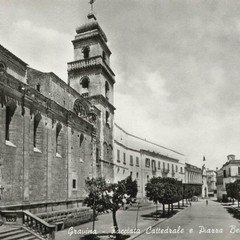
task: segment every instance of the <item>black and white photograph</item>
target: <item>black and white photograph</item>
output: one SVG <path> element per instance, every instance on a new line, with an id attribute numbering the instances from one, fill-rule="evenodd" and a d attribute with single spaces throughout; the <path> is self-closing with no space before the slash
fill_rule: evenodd
<path id="1" fill-rule="evenodd" d="M 235 0 L 0 0 L 0 240 L 175 240 L 239 240 L 240 234 L 240 1 Z"/>

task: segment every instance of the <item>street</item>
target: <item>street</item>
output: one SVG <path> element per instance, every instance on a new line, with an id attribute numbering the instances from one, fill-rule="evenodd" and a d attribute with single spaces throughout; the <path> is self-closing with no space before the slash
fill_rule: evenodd
<path id="1" fill-rule="evenodd" d="M 200 239 L 204 239 L 208 240 L 221 239 L 235 240 L 239 239 L 240 235 L 240 226 L 239 221 L 231 216 L 221 204 L 214 201 L 209 200 L 207 206 L 205 200 L 200 200 L 200 202 L 193 202 L 191 207 L 189 207 L 175 216 L 152 228 L 148 228 L 147 232 L 137 238 L 138 240 L 153 239 L 182 239 L 180 240 L 193 239 L 195 240 Z"/>

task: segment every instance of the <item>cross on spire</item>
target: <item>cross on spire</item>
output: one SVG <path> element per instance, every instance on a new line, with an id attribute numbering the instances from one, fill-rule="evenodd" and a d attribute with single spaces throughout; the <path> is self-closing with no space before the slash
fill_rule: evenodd
<path id="1" fill-rule="evenodd" d="M 89 4 L 91 5 L 91 11 L 93 11 L 93 5 L 96 0 L 90 0 Z"/>

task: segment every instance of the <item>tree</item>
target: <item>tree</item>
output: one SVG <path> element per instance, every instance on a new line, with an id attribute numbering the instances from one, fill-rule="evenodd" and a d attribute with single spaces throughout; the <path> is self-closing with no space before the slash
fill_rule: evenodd
<path id="1" fill-rule="evenodd" d="M 115 232 L 118 238 L 118 235 L 119 229 L 116 217 L 117 212 L 123 204 L 124 203 L 129 203 L 133 200 L 132 199 L 136 197 L 137 193 L 137 185 L 136 181 L 132 181 L 131 175 L 130 177 L 128 177 L 128 178 L 118 182 L 118 183 L 109 184 L 107 188 L 103 193 L 105 202 L 107 206 L 107 208 L 111 210 L 112 212 L 113 224 Z"/>
<path id="2" fill-rule="evenodd" d="M 152 177 L 148 183 L 147 183 L 145 187 L 146 195 L 147 198 L 152 201 L 156 204 L 156 218 L 157 216 L 157 205 L 159 201 L 163 196 L 163 184 L 161 180 L 161 177 Z"/>
<path id="3" fill-rule="evenodd" d="M 84 199 L 84 203 L 89 207 L 92 208 L 93 212 L 93 224 L 92 229 L 94 232 L 95 228 L 95 220 L 97 215 L 101 212 L 103 212 L 108 209 L 104 201 L 103 194 L 103 190 L 104 192 L 107 187 L 107 185 L 105 179 L 101 177 L 95 179 L 94 178 L 90 179 L 87 179 L 85 182 L 86 186 L 86 190 L 89 194 L 87 195 L 89 196 Z"/>
<path id="4" fill-rule="evenodd" d="M 236 195 L 235 184 L 233 183 L 228 183 L 227 185 L 226 183 L 226 188 L 227 196 L 231 198 L 234 204 L 234 199 Z"/>
<path id="5" fill-rule="evenodd" d="M 87 204 L 87 206 L 92 208 L 94 212 L 94 216 L 101 211 L 112 210 L 113 224 L 115 231 L 117 239 L 119 236 L 118 231 L 119 233 L 118 222 L 117 224 L 116 214 L 120 207 L 126 202 L 128 203 L 132 201 L 132 199 L 136 197 L 137 193 L 137 185 L 136 181 L 133 181 L 131 177 L 129 177 L 117 183 L 106 183 L 106 179 L 99 177 L 101 178 L 91 179 L 86 181 L 87 191 L 88 189 L 89 194 L 87 198 L 83 201 Z M 94 228 L 94 223 L 93 226 Z"/>
<path id="6" fill-rule="evenodd" d="M 240 179 L 238 179 L 234 182 L 235 188 L 235 197 L 238 201 L 238 206 L 239 208 L 240 194 Z"/>

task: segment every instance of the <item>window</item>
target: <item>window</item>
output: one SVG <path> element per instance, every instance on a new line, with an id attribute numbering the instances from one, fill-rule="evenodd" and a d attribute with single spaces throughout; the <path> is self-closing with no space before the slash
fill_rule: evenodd
<path id="1" fill-rule="evenodd" d="M 130 155 L 130 165 L 133 166 L 133 157 L 134 156 Z"/>
<path id="2" fill-rule="evenodd" d="M 99 150 L 100 149 L 96 148 L 96 163 L 100 162 L 99 161 Z"/>
<path id="3" fill-rule="evenodd" d="M 126 153 L 123 153 L 123 164 L 126 164 Z"/>
<path id="4" fill-rule="evenodd" d="M 39 91 L 40 93 L 41 85 L 38 83 L 36 86 L 37 91 Z"/>
<path id="5" fill-rule="evenodd" d="M 183 169 L 184 168 L 180 167 L 180 172 L 183 173 Z"/>
<path id="6" fill-rule="evenodd" d="M 40 114 L 36 114 L 34 117 L 34 127 L 33 140 L 33 144 L 34 148 L 36 148 L 40 150 L 41 150 L 41 144 L 42 136 L 42 132 L 40 126 L 40 122 L 42 118 Z"/>
<path id="7" fill-rule="evenodd" d="M 132 171 L 130 171 L 130 175 L 132 178 Z"/>
<path id="8" fill-rule="evenodd" d="M 150 178 L 149 180 L 149 175 L 147 175 L 147 182 L 149 182 Z"/>
<path id="9" fill-rule="evenodd" d="M 108 97 L 109 91 L 109 84 L 106 80 L 105 85 L 105 96 L 108 100 L 109 95 Z"/>
<path id="10" fill-rule="evenodd" d="M 138 179 L 139 175 L 137 171 L 136 174 L 136 179 Z"/>
<path id="11" fill-rule="evenodd" d="M 165 162 L 163 162 L 163 170 L 165 170 Z"/>
<path id="12" fill-rule="evenodd" d="M 156 164 L 155 160 L 152 160 L 152 170 L 155 171 L 156 169 Z"/>
<path id="13" fill-rule="evenodd" d="M 82 86 L 82 88 L 81 93 L 83 97 L 88 97 L 89 89 L 89 82 L 90 82 L 88 77 L 84 77 L 81 81 L 80 83 Z"/>
<path id="14" fill-rule="evenodd" d="M 84 139 L 84 135 L 82 134 L 81 133 L 79 143 L 80 149 L 82 147 Z"/>
<path id="15" fill-rule="evenodd" d="M 106 61 L 106 54 L 103 50 L 102 55 L 103 61 Z"/>
<path id="16" fill-rule="evenodd" d="M 158 169 L 160 169 L 161 168 L 160 161 L 158 161 Z"/>
<path id="17" fill-rule="evenodd" d="M 117 149 L 117 162 L 120 162 L 120 151 L 121 150 Z"/>
<path id="18" fill-rule="evenodd" d="M 56 154 L 57 156 L 61 156 L 62 154 L 62 126 L 59 122 L 56 127 Z"/>
<path id="19" fill-rule="evenodd" d="M 6 117 L 5 134 L 5 140 L 10 141 L 12 129 L 11 126 L 12 118 L 14 114 L 17 107 L 15 103 L 12 101 L 11 101 L 7 104 L 6 109 Z"/>
<path id="20" fill-rule="evenodd" d="M 136 166 L 139 166 L 139 157 L 136 157 Z"/>
<path id="21" fill-rule="evenodd" d="M 167 167 L 168 171 L 170 168 L 169 163 L 167 164 L 168 168 Z"/>
<path id="22" fill-rule="evenodd" d="M 145 165 L 148 169 L 150 166 L 150 159 L 146 158 L 145 163 Z"/>
<path id="23" fill-rule="evenodd" d="M 178 172 L 178 166 L 176 164 L 176 172 Z"/>
<path id="24" fill-rule="evenodd" d="M 229 176 L 231 176 L 231 168 L 229 168 Z"/>
<path id="25" fill-rule="evenodd" d="M 174 172 L 174 165 L 172 163 L 172 172 Z"/>
<path id="26" fill-rule="evenodd" d="M 77 189 L 77 183 L 76 179 L 73 179 L 72 182 L 72 189 Z"/>
<path id="27" fill-rule="evenodd" d="M 110 126 L 110 115 L 108 111 L 106 111 L 106 125 Z"/>
<path id="28" fill-rule="evenodd" d="M 84 59 L 89 58 L 90 48 L 88 47 L 84 47 L 82 50 L 83 55 Z"/>
<path id="29" fill-rule="evenodd" d="M 4 73 L 6 70 L 6 68 L 4 64 L 2 63 L 0 63 L 0 73 Z"/>
<path id="30" fill-rule="evenodd" d="M 240 167 L 238 167 L 238 175 L 240 175 Z"/>

